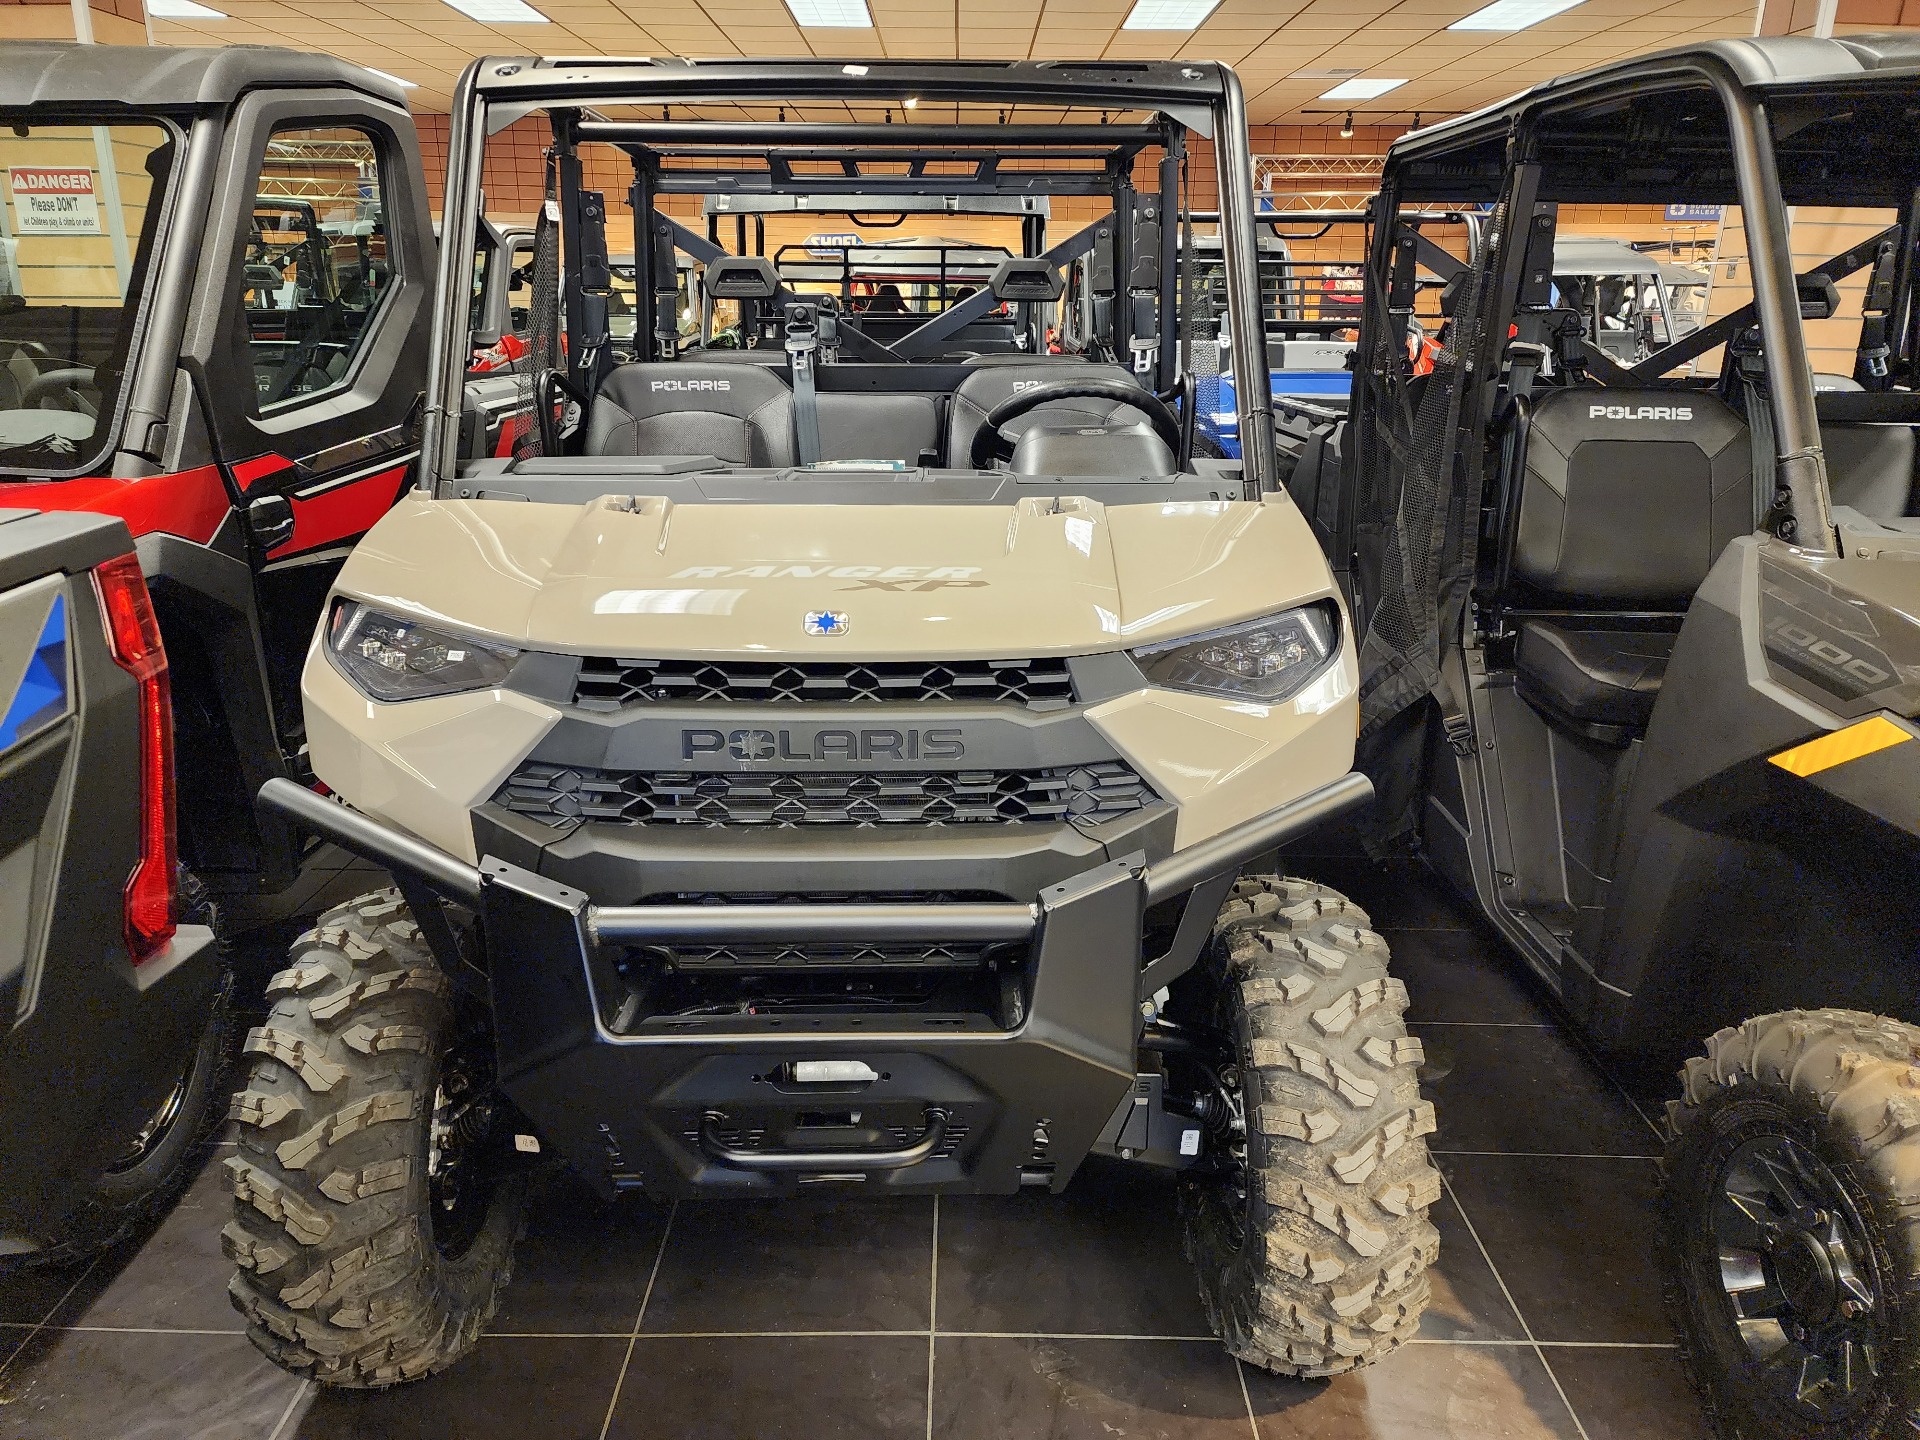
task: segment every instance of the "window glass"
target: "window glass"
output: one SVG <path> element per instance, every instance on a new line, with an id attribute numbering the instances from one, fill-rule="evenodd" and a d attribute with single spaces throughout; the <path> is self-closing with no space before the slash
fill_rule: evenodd
<path id="1" fill-rule="evenodd" d="M 269 140 L 257 191 L 241 286 L 249 352 L 259 407 L 264 408 L 329 391 L 345 383 L 370 333 L 376 312 L 393 276 L 388 241 L 388 201 L 374 137 L 358 128 L 300 128 L 277 130 Z"/>
<path id="2" fill-rule="evenodd" d="M 509 322 L 513 333 L 524 337 L 531 329 L 533 286 L 534 249 L 532 241 L 516 244 L 509 254 L 510 280 L 508 291 Z"/>
<path id="3" fill-rule="evenodd" d="M 44 124 L 21 119 L 0 124 L 0 315 L 0 469 L 46 474 L 82 470 L 105 448 L 111 433 L 151 244 L 147 223 L 150 204 L 156 212 L 175 149 L 169 130 L 154 122 Z"/>

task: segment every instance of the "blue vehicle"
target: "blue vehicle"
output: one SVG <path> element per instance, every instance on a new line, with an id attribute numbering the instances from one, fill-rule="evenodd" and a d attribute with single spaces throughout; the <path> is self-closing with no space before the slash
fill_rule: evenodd
<path id="1" fill-rule="evenodd" d="M 1351 357 L 1363 302 L 1359 243 L 1340 261 L 1298 259 L 1289 242 L 1320 241 L 1340 225 L 1365 226 L 1369 213 L 1364 211 L 1268 212 L 1255 217 L 1273 231 L 1262 245 L 1263 297 L 1267 314 L 1265 345 L 1271 397 L 1277 402 L 1296 401 L 1323 410 L 1345 411 L 1352 387 Z M 1233 340 L 1223 335 L 1199 338 L 1215 325 L 1219 243 L 1210 236 L 1195 236 L 1195 295 L 1188 320 L 1196 359 L 1197 443 L 1220 455 L 1239 458 Z M 1462 261 L 1441 244 L 1433 243 L 1420 254 L 1415 282 L 1420 292 L 1438 291 Z M 1458 248 L 1471 255 L 1477 240 L 1480 216 L 1450 210 L 1420 217 L 1432 227 L 1462 226 Z M 1432 323 L 1440 320 L 1437 301 L 1415 309 Z M 1189 218 L 1198 223 L 1215 218 L 1198 212 Z"/>

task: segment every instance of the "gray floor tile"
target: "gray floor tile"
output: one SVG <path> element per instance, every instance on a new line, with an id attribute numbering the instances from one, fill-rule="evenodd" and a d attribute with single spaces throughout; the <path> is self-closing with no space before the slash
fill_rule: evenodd
<path id="1" fill-rule="evenodd" d="M 1172 1176 L 1116 1162 L 1088 1160 L 1062 1194 L 1030 1193 L 1006 1197 L 951 1197 L 942 1200 L 939 1321 L 942 1330 L 1127 1335 L 1204 1335 L 1209 1332 L 1189 1262 L 1184 1258 Z"/>
<path id="2" fill-rule="evenodd" d="M 1637 1160 L 1554 1159 L 1506 1156 L 1440 1156 L 1438 1161 L 1458 1200 L 1534 1337 L 1541 1341 L 1663 1343 L 1673 1339 L 1661 1306 L 1661 1291 L 1652 1256 L 1653 1214 L 1657 1167 Z"/>
<path id="3" fill-rule="evenodd" d="M 807 1196 L 787 1201 L 686 1202 L 679 1206 L 643 1327 L 649 1333 L 841 1330 L 924 1330 L 929 1322 L 932 1258 L 932 1200 L 919 1198 L 835 1201 Z"/>
<path id="4" fill-rule="evenodd" d="M 932 1434 L 942 1440 L 1005 1440 L 1009 1437 L 1046 1437 L 1052 1440 L 1245 1440 L 1249 1433 L 1247 1406 L 1232 1359 L 1212 1341 L 941 1338 L 936 1344 Z"/>
<path id="5" fill-rule="evenodd" d="M 921 1440 L 926 1431 L 928 1345 L 924 1336 L 851 1339 L 797 1336 L 769 1338 L 643 1339 L 636 1345 L 607 1440 L 876 1440 Z"/>
<path id="6" fill-rule="evenodd" d="M 1289 1381 L 1246 1368 L 1248 1392 L 1260 1440 L 1576 1440 L 1578 1429 L 1534 1348 L 1522 1346 L 1420 1345 L 1405 1346 L 1372 1366 L 1323 1381 Z"/>
<path id="7" fill-rule="evenodd" d="M 303 1382 L 273 1365 L 242 1336 L 165 1333 L 136 1334 L 43 1330 L 0 1379 L 0 1423 L 8 1440 L 260 1440 L 268 1436 Z"/>
<path id="8" fill-rule="evenodd" d="M 625 1340 L 533 1339 L 483 1340 L 469 1356 L 443 1373 L 415 1383 L 380 1392 L 316 1391 L 304 1398 L 280 1440 L 550 1440 L 596 1440 L 611 1401 L 629 1343 Z"/>

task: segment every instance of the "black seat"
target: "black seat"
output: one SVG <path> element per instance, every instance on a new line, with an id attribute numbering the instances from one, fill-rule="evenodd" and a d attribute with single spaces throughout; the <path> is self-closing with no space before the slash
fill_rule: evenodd
<path id="1" fill-rule="evenodd" d="M 631 363 L 614 368 L 603 382 L 591 410 L 585 443 L 586 455 L 705 455 L 738 466 L 773 467 L 795 464 L 792 393 L 783 379 L 755 366 L 685 362 Z"/>
<path id="2" fill-rule="evenodd" d="M 1530 618 L 1521 623 L 1516 660 L 1516 688 L 1521 697 L 1546 714 L 1596 738 L 1619 739 L 1618 731 L 1642 732 L 1649 720 L 1677 635 L 1673 632 L 1579 629 Z"/>
<path id="3" fill-rule="evenodd" d="M 896 460 L 915 466 L 927 455 L 937 453 L 940 437 L 939 408 L 930 396 L 921 394 L 847 393 L 825 391 L 817 397 L 821 459 L 825 461 L 870 460 Z"/>
<path id="4" fill-rule="evenodd" d="M 1745 421 L 1715 396 L 1692 391 L 1581 387 L 1544 392 L 1523 415 L 1511 456 L 1519 474 L 1506 477 L 1516 501 L 1509 592 L 1530 605 L 1575 613 L 1575 620 L 1523 618 L 1514 662 L 1519 695 L 1551 719 L 1601 740 L 1624 742 L 1645 728 L 1686 606 L 1727 544 L 1755 528 L 1752 458 Z M 1671 617 L 1665 624 L 1613 617 L 1623 610 Z"/>
<path id="5" fill-rule="evenodd" d="M 948 422 L 946 453 L 949 466 L 966 467 L 975 436 L 994 407 L 1033 385 L 1059 380 L 1106 380 L 1137 385 L 1137 379 L 1120 365 L 1091 363 L 1076 357 L 995 357 L 968 363 L 969 372 L 953 393 Z M 1076 398 L 1047 403 L 1012 422 L 1006 429 L 1015 439 L 1033 424 L 1088 427 L 1144 421 L 1144 413 L 1133 406 L 1109 401 Z"/>
<path id="6" fill-rule="evenodd" d="M 1849 507 L 1870 518 L 1885 521 L 1919 513 L 1916 468 L 1916 424 L 1920 424 L 1920 395 L 1898 391 L 1868 393 L 1849 377 L 1817 376 L 1815 398 L 1833 505 Z"/>

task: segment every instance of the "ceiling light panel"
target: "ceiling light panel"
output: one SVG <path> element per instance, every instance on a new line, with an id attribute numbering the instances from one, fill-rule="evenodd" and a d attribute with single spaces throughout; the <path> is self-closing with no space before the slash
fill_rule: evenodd
<path id="1" fill-rule="evenodd" d="M 372 74 L 390 82 L 402 88 L 417 88 L 416 82 L 404 79 L 373 67 L 364 67 Z"/>
<path id="2" fill-rule="evenodd" d="M 1446 27 L 1455 31 L 1487 31 L 1510 32 L 1523 30 L 1574 8 L 1585 0 L 1496 0 L 1491 4 Z"/>
<path id="3" fill-rule="evenodd" d="M 228 19 L 228 14 L 191 0 L 150 0 L 146 7 L 146 12 L 150 17 L 166 19 Z"/>
<path id="4" fill-rule="evenodd" d="M 547 23 L 549 17 L 522 0 L 445 0 L 451 7 L 477 21 L 488 24 Z"/>
<path id="5" fill-rule="evenodd" d="M 872 28 L 872 19 L 865 0 L 784 0 L 797 25 L 810 28 L 836 28 L 859 29 Z"/>
<path id="6" fill-rule="evenodd" d="M 1220 0 L 1136 0 L 1121 28 L 1131 30 L 1191 31 L 1205 21 L 1218 6 Z"/>
<path id="7" fill-rule="evenodd" d="M 1322 94 L 1319 98 L 1326 100 L 1372 100 L 1409 82 L 1403 78 L 1369 78 L 1349 79 Z"/>

